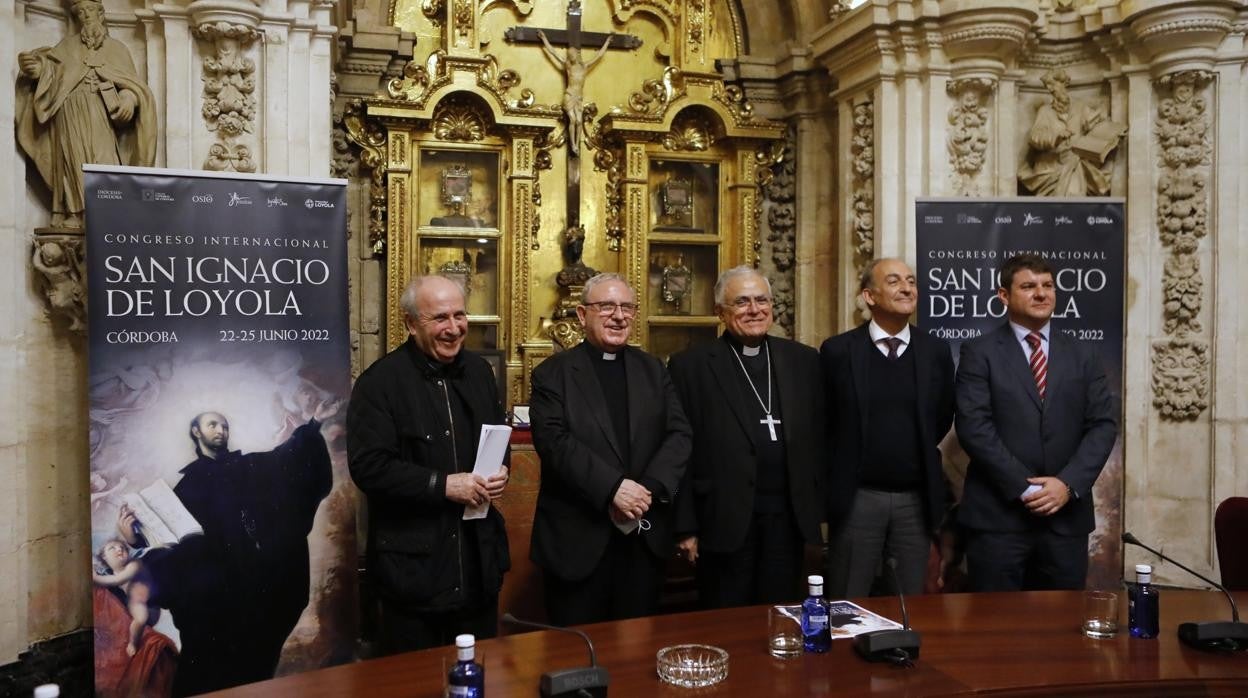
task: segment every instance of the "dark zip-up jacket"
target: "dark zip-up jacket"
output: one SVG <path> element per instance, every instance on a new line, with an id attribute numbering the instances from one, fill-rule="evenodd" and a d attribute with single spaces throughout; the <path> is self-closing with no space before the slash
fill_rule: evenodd
<path id="1" fill-rule="evenodd" d="M 370 366 L 355 383 L 347 418 L 349 467 L 353 480 L 368 498 L 368 573 L 380 596 L 416 611 L 450 610 L 469 604 L 465 588 L 479 588 L 487 595 L 497 594 L 511 563 L 503 518 L 494 506 L 485 520 L 463 522 L 463 506 L 445 498 L 447 475 L 472 470 L 473 454 L 457 453 L 456 430 L 470 429 L 468 442 L 476 444 L 482 424 L 504 424 L 505 416 L 491 368 L 484 359 L 464 349 L 452 364 L 443 366 L 430 361 L 410 340 Z M 465 529 L 467 525 L 475 526 L 481 579 L 465 581 Z M 451 407 L 452 393 L 458 397 L 471 420 L 467 426 L 458 422 Z"/>

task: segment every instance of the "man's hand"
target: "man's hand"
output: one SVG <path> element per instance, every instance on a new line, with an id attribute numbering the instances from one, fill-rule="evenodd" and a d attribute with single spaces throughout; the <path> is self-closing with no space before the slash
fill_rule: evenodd
<path id="1" fill-rule="evenodd" d="M 446 497 L 450 500 L 468 506 L 478 506 L 490 500 L 490 495 L 485 479 L 471 473 L 455 473 L 448 476 L 446 482 Z"/>
<path id="2" fill-rule="evenodd" d="M 615 494 L 612 503 L 620 512 L 630 520 L 641 518 L 649 510 L 651 503 L 651 494 L 649 490 L 635 481 L 626 478 L 621 483 Z"/>
<path id="3" fill-rule="evenodd" d="M 1066 483 L 1055 477 L 1028 477 L 1028 483 L 1040 486 L 1040 490 L 1023 499 L 1024 503 L 1032 514 L 1043 516 L 1049 516 L 1060 510 L 1069 500 L 1069 493 Z"/>
<path id="4" fill-rule="evenodd" d="M 503 465 L 500 470 L 494 475 L 487 479 L 485 483 L 490 500 L 497 500 L 501 497 L 509 479 L 509 468 Z"/>
<path id="5" fill-rule="evenodd" d="M 686 558 L 692 564 L 696 564 L 698 556 L 698 539 L 696 535 L 686 537 L 678 542 L 678 555 Z"/>
<path id="6" fill-rule="evenodd" d="M 39 57 L 33 52 L 21 52 L 18 56 L 18 60 L 21 73 L 26 77 L 32 79 L 38 79 L 40 75 L 40 71 L 41 63 Z"/>

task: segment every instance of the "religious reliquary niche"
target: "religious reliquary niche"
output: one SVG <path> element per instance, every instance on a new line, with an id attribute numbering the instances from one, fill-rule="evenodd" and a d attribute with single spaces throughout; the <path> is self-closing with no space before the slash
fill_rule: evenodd
<path id="1" fill-rule="evenodd" d="M 1198 335 L 1204 331 L 1199 317 L 1203 306 L 1203 277 L 1200 264 L 1200 242 L 1208 233 L 1208 179 L 1211 172 L 1211 118 L 1201 91 L 1213 82 L 1213 74 L 1207 71 L 1182 71 L 1161 77 L 1157 83 L 1160 98 L 1155 125 L 1161 160 L 1158 180 L 1157 219 L 1160 242 L 1168 251 L 1162 274 L 1163 306 L 1163 329 L 1168 337 L 1153 344 L 1153 403 L 1164 418 L 1179 420 L 1196 419 L 1208 406 L 1209 372 L 1209 343 Z"/>
<path id="2" fill-rule="evenodd" d="M 662 357 L 719 334 L 712 293 L 718 273 L 733 265 L 759 262 L 762 187 L 753 154 L 782 135 L 785 126 L 755 116 L 740 87 L 725 84 L 714 61 L 738 56 L 744 45 L 738 4 L 719 0 L 497 2 L 478 0 L 397 0 L 389 6 L 394 27 L 420 37 L 423 47 L 379 95 L 361 101 L 361 120 L 343 119 L 374 175 L 370 200 L 371 220 L 384 222 L 387 260 L 387 343 L 393 346 L 403 339 L 401 311 L 390 299 L 406 274 L 439 272 L 462 282 L 468 291 L 469 348 L 505 351 L 509 400 L 520 402 L 532 367 L 552 353 L 582 340 L 575 312 L 586 280 L 599 270 L 621 273 L 638 292 L 640 309 L 633 323 L 635 341 Z"/>
<path id="3" fill-rule="evenodd" d="M 719 167 L 717 163 L 662 160 L 652 160 L 650 180 L 655 192 L 652 210 L 651 229 L 656 232 L 691 233 L 705 233 L 713 235 L 717 233 Z"/>

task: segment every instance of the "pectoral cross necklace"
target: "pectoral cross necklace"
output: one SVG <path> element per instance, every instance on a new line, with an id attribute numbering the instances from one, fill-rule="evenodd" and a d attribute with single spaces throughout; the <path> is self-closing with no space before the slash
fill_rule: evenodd
<path id="1" fill-rule="evenodd" d="M 775 443 L 778 439 L 775 425 L 782 424 L 781 420 L 775 419 L 772 414 L 772 394 L 771 365 L 769 348 L 764 341 L 764 347 L 766 351 L 767 369 L 767 381 L 768 397 L 765 404 L 759 392 L 753 382 L 740 356 L 733 347 L 733 353 L 754 394 L 766 417 L 759 420 L 759 424 L 765 424 L 769 430 L 770 440 Z"/>

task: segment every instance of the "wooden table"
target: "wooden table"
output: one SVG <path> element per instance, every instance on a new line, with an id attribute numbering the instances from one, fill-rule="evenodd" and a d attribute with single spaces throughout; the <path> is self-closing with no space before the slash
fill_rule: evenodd
<path id="1" fill-rule="evenodd" d="M 1161 597 L 1161 635 L 1155 640 L 1132 639 L 1126 631 L 1125 593 L 1121 594 L 1123 629 L 1115 639 L 1093 640 L 1081 635 L 1082 592 L 1047 592 L 927 595 L 909 599 L 912 626 L 924 636 L 921 657 L 912 669 L 864 662 L 854 653 L 849 641 L 835 641 L 831 653 L 778 661 L 765 650 L 766 619 L 765 606 L 678 614 L 583 626 L 595 642 L 599 662 L 610 670 L 611 696 L 747 696 L 767 698 L 815 695 L 950 695 L 985 692 L 1001 695 L 1131 696 L 1200 695 L 1248 696 L 1248 654 L 1203 654 L 1179 644 L 1174 629 L 1183 621 L 1229 619 L 1229 607 L 1221 593 L 1164 590 Z M 380 697 L 440 696 L 446 666 L 453 662 L 454 648 L 440 648 L 325 669 L 238 688 L 215 695 L 307 698 L 358 696 Z M 587 664 L 586 650 L 581 640 L 567 633 L 538 631 L 478 642 L 478 653 L 484 657 L 488 696 L 536 696 L 539 677 L 544 671 Z M 662 684 L 655 676 L 655 652 L 663 646 L 690 642 L 714 644 L 730 652 L 729 677 L 716 687 L 694 691 Z M 877 598 L 861 601 L 861 605 L 891 618 L 899 618 L 899 607 L 895 599 Z M 1248 592 L 1235 595 L 1242 605 L 1248 605 Z"/>

